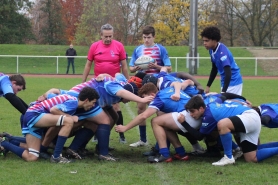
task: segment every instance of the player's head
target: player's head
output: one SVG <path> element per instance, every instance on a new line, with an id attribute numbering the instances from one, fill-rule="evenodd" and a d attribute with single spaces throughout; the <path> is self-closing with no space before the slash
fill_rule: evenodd
<path id="1" fill-rule="evenodd" d="M 209 39 L 214 40 L 218 42 L 220 41 L 221 37 L 220 31 L 217 27 L 213 26 L 208 26 L 210 27 L 206 27 L 201 33 L 201 36 L 202 38 L 205 37 Z"/>
<path id="2" fill-rule="evenodd" d="M 217 45 L 221 38 L 220 30 L 216 27 L 212 26 L 208 27 L 206 27 L 201 33 L 201 38 L 202 36 L 203 43 L 206 49 L 214 49 L 218 46 Z"/>
<path id="3" fill-rule="evenodd" d="M 109 24 L 108 23 L 104 25 L 101 28 L 101 38 L 103 42 L 103 44 L 107 45 L 111 44 L 113 37 L 113 27 Z"/>
<path id="4" fill-rule="evenodd" d="M 138 89 L 137 85 L 133 82 L 131 82 L 126 84 L 125 84 L 123 88 L 128 91 L 136 95 L 138 95 Z"/>
<path id="5" fill-rule="evenodd" d="M 25 80 L 23 76 L 19 74 L 15 74 L 17 75 L 13 75 L 9 76 L 9 78 L 12 84 L 12 89 L 13 87 L 14 94 L 17 94 L 19 91 L 27 89 L 26 88 L 26 84 Z"/>
<path id="6" fill-rule="evenodd" d="M 128 83 L 132 83 L 131 82 L 135 83 L 138 88 L 138 89 L 142 87 L 142 79 L 135 76 L 134 76 L 130 77 L 130 79 L 128 81 Z"/>
<path id="7" fill-rule="evenodd" d="M 96 90 L 90 87 L 84 87 L 80 92 L 78 96 L 79 101 L 82 101 L 83 102 L 82 106 L 85 110 L 89 110 L 94 106 L 96 102 L 99 98 L 99 95 Z"/>
<path id="8" fill-rule="evenodd" d="M 158 90 L 157 86 L 150 82 L 145 84 L 140 88 L 139 92 L 139 96 L 141 97 L 150 96 L 150 95 L 155 96 L 157 94 Z"/>
<path id="9" fill-rule="evenodd" d="M 148 47 L 153 46 L 154 44 L 155 34 L 155 30 L 153 26 L 147 25 L 149 26 L 145 26 L 143 29 L 143 37 L 144 45 Z"/>
<path id="10" fill-rule="evenodd" d="M 206 106 L 204 102 L 202 97 L 197 95 L 198 96 L 193 96 L 187 103 L 185 106 L 185 110 L 189 112 L 191 116 L 195 119 L 199 119 L 203 114 L 205 110 Z"/>
<path id="11" fill-rule="evenodd" d="M 156 87 L 157 85 L 157 83 L 158 79 L 152 75 L 148 74 L 144 76 L 142 83 L 142 85 L 146 85 L 145 84 L 150 82 L 154 84 Z"/>
<path id="12" fill-rule="evenodd" d="M 252 106 L 251 108 L 255 110 L 259 115 L 260 116 L 261 116 L 261 112 L 259 107 L 257 106 Z"/>

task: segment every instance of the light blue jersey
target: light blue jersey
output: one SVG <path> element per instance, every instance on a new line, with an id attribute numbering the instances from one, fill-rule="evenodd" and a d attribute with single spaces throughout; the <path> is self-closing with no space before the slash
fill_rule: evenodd
<path id="1" fill-rule="evenodd" d="M 9 78 L 9 76 L 2 73 L 0 73 L 0 97 L 3 96 L 8 93 L 14 93 L 12 86 L 12 84 Z"/>
<path id="2" fill-rule="evenodd" d="M 209 52 L 211 57 L 211 61 L 215 64 L 221 77 L 221 85 L 223 88 L 225 79 L 224 68 L 226 66 L 230 66 L 231 70 L 231 80 L 229 86 L 235 86 L 241 84 L 242 84 L 242 78 L 240 73 L 240 69 L 237 65 L 233 57 L 231 52 L 229 50 L 223 43 L 219 43 L 214 53 L 210 48 Z"/>
<path id="3" fill-rule="evenodd" d="M 228 100 L 227 100 L 222 103 L 221 104 L 222 100 L 220 99 L 218 99 L 213 102 L 208 104 L 206 107 L 206 109 L 203 115 L 202 121 L 202 125 L 200 128 L 200 132 L 203 134 L 209 134 L 215 129 L 216 129 L 218 121 L 220 121 L 222 119 L 242 114 L 244 111 L 252 109 L 250 108 L 241 104 L 241 103 Z"/>
<path id="4" fill-rule="evenodd" d="M 154 99 L 149 105 L 149 107 L 154 108 L 165 113 L 178 112 L 180 112 L 184 110 L 185 108 L 185 104 L 188 102 L 191 97 L 186 94 L 182 92 L 180 94 L 180 99 L 179 101 L 175 101 L 171 99 L 171 97 L 175 92 L 173 87 L 169 87 L 159 91 L 156 95 Z"/>
<path id="5" fill-rule="evenodd" d="M 98 93 L 100 97 L 97 102 L 100 107 L 110 106 L 113 104 L 120 102 L 121 98 L 122 97 L 116 96 L 117 91 L 125 89 L 123 87 L 126 83 L 127 82 L 126 78 L 122 75 L 117 75 L 115 79 L 110 77 L 105 77 L 103 81 L 97 81 L 93 78 L 90 80 L 86 82 L 77 85 L 70 89 L 67 93 L 76 97 L 78 97 L 78 95 L 83 88 L 88 86 L 89 87 L 94 88 Z"/>
<path id="6" fill-rule="evenodd" d="M 265 126 L 271 128 L 278 128 L 278 104 L 263 104 L 259 106 L 260 112 L 261 112 L 261 116 L 270 116 L 271 120 L 268 124 L 264 125 Z"/>

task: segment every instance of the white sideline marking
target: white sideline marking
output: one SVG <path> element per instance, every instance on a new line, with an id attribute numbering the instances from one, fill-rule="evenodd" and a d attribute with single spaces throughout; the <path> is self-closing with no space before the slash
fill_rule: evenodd
<path id="1" fill-rule="evenodd" d="M 159 175 L 160 177 L 160 184 L 165 185 L 163 184 L 167 185 L 169 184 L 168 180 L 170 179 L 167 173 L 166 174 L 167 170 L 166 172 L 165 168 L 163 168 L 163 165 L 159 164 L 151 164 L 149 165 L 154 165 L 155 168 L 158 173 L 156 173 L 161 175 Z M 136 116 L 132 110 L 131 109 L 128 103 L 126 103 L 125 106 L 125 108 L 133 120 Z"/>

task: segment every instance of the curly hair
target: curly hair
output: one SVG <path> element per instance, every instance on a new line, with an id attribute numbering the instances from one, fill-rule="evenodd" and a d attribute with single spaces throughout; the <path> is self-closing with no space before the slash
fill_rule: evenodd
<path id="1" fill-rule="evenodd" d="M 220 30 L 218 28 L 214 26 L 209 26 L 211 27 L 207 27 L 201 32 L 201 36 L 202 38 L 205 37 L 209 39 L 216 40 L 218 42 L 220 41 L 221 37 Z"/>
<path id="2" fill-rule="evenodd" d="M 141 98 L 142 96 L 142 95 L 146 94 L 155 93 L 155 95 L 158 91 L 158 89 L 153 83 L 149 82 L 145 84 L 140 88 L 140 89 L 138 93 Z"/>

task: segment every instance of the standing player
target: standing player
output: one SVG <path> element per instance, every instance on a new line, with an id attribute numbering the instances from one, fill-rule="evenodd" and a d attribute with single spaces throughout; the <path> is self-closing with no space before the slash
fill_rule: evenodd
<path id="1" fill-rule="evenodd" d="M 212 67 L 210 74 L 210 75 L 205 92 L 205 93 L 209 93 L 210 91 L 210 87 L 212 84 L 218 72 L 220 74 L 221 80 L 221 92 L 228 92 L 240 95 L 242 94 L 242 87 L 243 87 L 242 83 L 242 78 L 240 73 L 240 69 L 237 65 L 230 50 L 222 43 L 219 42 L 221 38 L 220 30 L 216 27 L 206 27 L 201 33 L 202 40 L 205 47 L 208 50 L 211 57 Z"/>
<path id="2" fill-rule="evenodd" d="M 43 133 L 45 128 L 52 127 L 61 127 L 56 144 L 55 149 L 50 161 L 54 163 L 69 163 L 69 160 L 61 156 L 62 149 L 69 135 L 74 123 L 78 122 L 78 117 L 73 115 L 78 108 L 88 111 L 94 106 L 96 102 L 99 97 L 98 93 L 92 88 L 87 87 L 83 88 L 77 98 L 67 95 L 59 95 L 50 99 L 39 102 L 28 108 L 27 112 L 24 116 L 22 132 L 26 137 L 26 141 L 28 148 L 28 150 L 22 148 L 12 144 L 8 142 L 1 138 L 1 146 L 11 151 L 20 157 L 27 161 L 34 161 L 38 159 L 39 155 L 41 140 Z"/>
<path id="3" fill-rule="evenodd" d="M 129 66 L 131 72 L 134 73 L 138 71 L 143 71 L 143 70 L 139 67 L 135 66 L 135 62 L 140 56 L 147 55 L 155 59 L 156 63 L 150 63 L 147 70 L 144 71 L 148 74 L 150 74 L 159 73 L 159 72 L 162 67 L 163 66 L 167 67 L 167 72 L 171 72 L 172 68 L 171 67 L 171 62 L 168 56 L 168 52 L 167 52 L 166 48 L 161 45 L 154 42 L 155 38 L 155 30 L 153 26 L 145 26 L 143 30 L 143 38 L 144 44 L 137 47 L 135 49 L 133 53 L 130 61 Z M 135 147 L 144 146 L 148 144 L 146 134 L 146 122 L 142 121 L 139 126 L 140 137 L 139 141 L 129 145 L 132 147 Z M 140 114 L 146 110 L 146 104 L 144 104 L 138 103 L 137 106 L 138 110 L 138 114 Z"/>
<path id="4" fill-rule="evenodd" d="M 93 61 L 94 63 L 94 75 L 97 76 L 100 74 L 106 73 L 114 77 L 116 73 L 122 72 L 127 79 L 129 79 L 128 69 L 127 64 L 127 55 L 125 51 L 124 47 L 122 43 L 113 39 L 113 35 L 114 33 L 113 28 L 110 24 L 106 24 L 101 27 L 100 35 L 102 40 L 93 43 L 90 48 L 88 54 L 87 58 L 87 62 L 84 69 L 82 80 L 82 82 L 86 82 L 88 76 L 92 66 Z M 123 125 L 123 118 L 119 103 L 113 105 L 113 107 L 118 114 L 119 119 L 118 120 L 117 125 Z M 119 133 L 120 137 L 120 143 L 126 143 L 126 141 L 123 133 Z"/>

